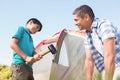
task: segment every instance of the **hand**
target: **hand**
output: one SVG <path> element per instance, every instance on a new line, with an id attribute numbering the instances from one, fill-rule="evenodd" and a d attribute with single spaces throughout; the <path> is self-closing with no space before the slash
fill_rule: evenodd
<path id="1" fill-rule="evenodd" d="M 25 60 L 27 65 L 28 64 L 34 63 L 34 61 L 35 61 L 33 57 L 27 56 Z"/>
<path id="2" fill-rule="evenodd" d="M 42 57 L 43 56 L 39 54 L 35 54 L 33 57 L 35 61 L 37 61 L 41 59 Z"/>

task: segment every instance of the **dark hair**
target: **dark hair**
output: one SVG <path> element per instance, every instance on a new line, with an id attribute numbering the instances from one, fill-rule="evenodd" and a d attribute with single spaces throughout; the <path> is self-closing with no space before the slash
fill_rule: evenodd
<path id="1" fill-rule="evenodd" d="M 95 16 L 93 10 L 87 5 L 83 5 L 81 6 L 80 6 L 74 10 L 73 15 L 77 14 L 77 15 L 82 17 L 80 18 L 84 18 L 84 15 L 87 14 L 92 18 L 90 19 L 94 19 Z"/>
<path id="2" fill-rule="evenodd" d="M 42 26 L 41 22 L 37 19 L 36 18 L 32 18 L 28 20 L 26 24 L 27 24 L 31 21 L 33 21 L 34 24 L 38 24 L 40 27 L 41 28 L 37 31 L 41 31 L 42 27 Z"/>

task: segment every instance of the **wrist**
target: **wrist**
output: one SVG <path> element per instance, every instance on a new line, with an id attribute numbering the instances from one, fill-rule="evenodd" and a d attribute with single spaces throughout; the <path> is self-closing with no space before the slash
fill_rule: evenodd
<path id="1" fill-rule="evenodd" d="M 27 57 L 25 54 L 23 57 L 23 58 L 26 62 Z"/>
<path id="2" fill-rule="evenodd" d="M 35 51 L 33 51 L 33 55 L 36 55 L 38 53 Z"/>

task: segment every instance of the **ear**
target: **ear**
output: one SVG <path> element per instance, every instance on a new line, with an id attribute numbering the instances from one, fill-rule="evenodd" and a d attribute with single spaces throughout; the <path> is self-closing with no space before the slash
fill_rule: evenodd
<path id="1" fill-rule="evenodd" d="M 89 16 L 88 14 L 85 14 L 84 18 L 88 21 L 90 17 Z"/>
<path id="2" fill-rule="evenodd" d="M 33 23 L 32 19 L 30 22 L 29 20 L 29 24 L 32 24 Z"/>

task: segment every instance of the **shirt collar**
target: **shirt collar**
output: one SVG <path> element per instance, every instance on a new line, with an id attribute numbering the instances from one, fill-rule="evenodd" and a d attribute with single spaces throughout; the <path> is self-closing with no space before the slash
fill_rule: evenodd
<path id="1" fill-rule="evenodd" d="M 96 28 L 98 24 L 98 19 L 100 18 L 94 18 L 93 22 L 91 26 L 91 29 Z"/>
<path id="2" fill-rule="evenodd" d="M 100 18 L 94 18 L 94 19 L 91 26 L 91 30 L 93 30 L 93 28 L 97 28 L 98 23 L 98 19 Z M 87 31 L 87 30 L 85 31 L 89 33 L 91 31 Z"/>
<path id="3" fill-rule="evenodd" d="M 30 33 L 27 27 L 24 26 L 25 29 L 28 34 L 30 34 Z"/>

